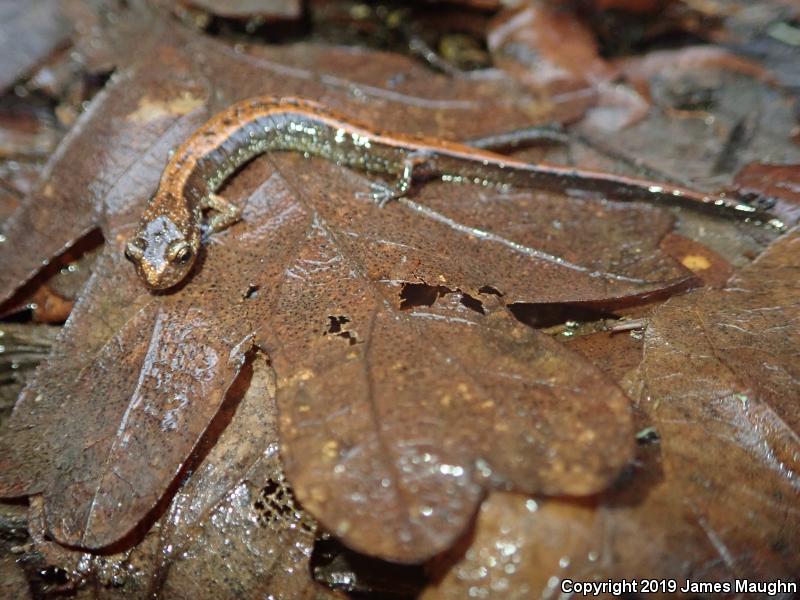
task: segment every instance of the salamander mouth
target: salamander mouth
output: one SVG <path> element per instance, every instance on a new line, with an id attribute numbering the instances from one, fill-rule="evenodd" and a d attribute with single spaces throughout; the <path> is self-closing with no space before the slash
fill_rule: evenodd
<path id="1" fill-rule="evenodd" d="M 189 272 L 175 273 L 167 271 L 162 272 L 158 272 L 154 269 L 148 269 L 146 265 L 139 264 L 137 269 L 139 277 L 150 290 L 165 290 L 174 287 L 183 282 Z"/>
<path id="2" fill-rule="evenodd" d="M 166 290 L 176 286 L 182 281 L 180 280 L 176 281 L 164 280 L 159 280 L 155 281 L 147 280 L 146 282 L 148 287 L 153 290 Z"/>

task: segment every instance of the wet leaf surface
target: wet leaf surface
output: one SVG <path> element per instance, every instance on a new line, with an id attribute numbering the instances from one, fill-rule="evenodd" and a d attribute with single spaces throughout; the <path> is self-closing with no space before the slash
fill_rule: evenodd
<path id="1" fill-rule="evenodd" d="M 723 287 L 733 273 L 733 266 L 723 257 L 711 249 L 700 243 L 689 238 L 673 233 L 662 239 L 661 248 L 691 271 L 708 287 Z"/>
<path id="2" fill-rule="evenodd" d="M 66 549 L 43 539 L 34 531 L 34 549 L 22 558 L 28 571 L 62 572 L 60 588 L 78 598 L 97 598 L 109 600 L 150 596 L 169 597 L 203 597 L 211 588 L 219 598 L 253 597 L 268 594 L 281 599 L 338 597 L 312 582 L 308 565 L 317 524 L 298 507 L 284 478 L 277 454 L 277 427 L 274 374 L 262 354 L 253 353 L 231 389 L 220 412 L 196 451 L 191 477 L 183 480 L 163 515 L 133 550 L 100 556 Z M 53 592 L 55 581 L 37 576 L 34 587 L 45 593 Z"/>
<path id="3" fill-rule="evenodd" d="M 425 49 L 425 20 L 413 12 L 404 28 L 411 56 L 299 42 L 280 46 L 226 43 L 214 24 L 201 34 L 142 3 L 68 0 L 62 5 L 74 28 L 73 49 L 48 59 L 25 88 L 52 97 L 59 124 L 71 127 L 34 186 L 35 164 L 2 164 L 0 210 L 18 209 L 1 230 L 0 300 L 5 311 L 39 301 L 40 317 L 63 318 L 65 311 L 43 310 L 46 299 L 78 300 L 48 359 L 22 394 L 7 429 L 0 430 L 0 495 L 30 497 L 35 550 L 24 549 L 29 584 L 37 597 L 64 591 L 82 597 L 202 597 L 213 586 L 216 596 L 332 597 L 312 582 L 309 569 L 317 521 L 328 537 L 366 554 L 414 564 L 434 556 L 426 598 L 517 597 L 554 593 L 561 578 L 790 576 L 796 572 L 797 440 L 797 229 L 786 235 L 750 266 L 774 233 L 682 211 L 671 214 L 650 205 L 609 203 L 587 189 L 585 196 L 427 181 L 408 197 L 379 210 L 368 196 L 374 177 L 294 154 L 277 154 L 250 162 L 222 192 L 245 210 L 243 222 L 207 240 L 198 269 L 183 287 L 163 295 L 145 290 L 121 254 L 172 150 L 211 115 L 241 98 L 262 94 L 306 96 L 384 130 L 464 140 L 543 123 L 584 121 L 552 143 L 523 149 L 520 154 L 714 189 L 729 186 L 740 167 L 758 159 L 791 164 L 746 166 L 732 185 L 755 202 L 777 202 L 776 211 L 790 223 L 796 218 L 792 164 L 798 161 L 791 97 L 759 66 L 708 46 L 608 61 L 586 23 L 538 2 L 500 15 L 489 29 L 489 48 L 500 68 L 460 72 L 436 62 L 468 55 L 481 20 L 464 17 L 470 35 Z M 10 156 L 42 156 L 35 122 L 8 123 Z M 317 579 L 341 590 L 358 575 L 340 554 Z M 74 264 L 92 230 L 106 245 Z M 361 577 L 354 592 L 381 596 L 388 588 Z M 1 570 L 18 587 L 19 572 L 3 561 Z M 56 272 L 78 263 L 78 277 Z M 232 39 L 246 41 L 252 21 Z"/>
<path id="4" fill-rule="evenodd" d="M 204 441 L 208 454 L 173 500 L 161 523 L 157 573 L 151 583 L 151 589 L 157 589 L 165 597 L 202 595 L 213 588 L 224 598 L 252 597 L 272 594 L 279 598 L 326 598 L 335 596 L 312 582 L 308 566 L 316 524 L 296 503 L 284 478 L 278 455 L 274 375 L 262 354 L 255 353 L 235 385 L 217 423 L 222 433 L 207 435 Z M 243 398 L 238 403 L 230 402 L 243 393 Z M 220 586 L 221 568 L 227 570 Z"/>
<path id="5" fill-rule="evenodd" d="M 486 288 L 510 301 L 604 301 L 648 295 L 685 280 L 685 271 L 660 253 L 656 244 L 671 222 L 651 207 L 579 201 L 523 190 L 505 195 L 470 186 L 429 185 L 418 197 L 379 211 L 367 196 L 369 179 L 331 164 L 288 155 L 254 162 L 228 192 L 245 206 L 244 223 L 211 239 L 201 268 L 179 293 L 154 296 L 141 287 L 120 252 L 157 180 L 167 152 L 219 105 L 270 89 L 269 78 L 280 78 L 282 89 L 347 107 L 339 90 L 384 77 L 375 66 L 344 51 L 335 58 L 353 83 L 333 75 L 309 80 L 307 48 L 241 54 L 178 29 L 185 47 L 158 46 L 135 66 L 118 73 L 82 117 L 46 169 L 47 180 L 7 225 L 5 248 L 13 249 L 15 260 L 3 274 L 7 292 L 88 229 L 99 224 L 108 243 L 53 355 L 20 399 L 6 441 L 14 453 L 5 455 L 2 482 L 6 496 L 43 492 L 49 532 L 62 543 L 96 549 L 115 544 L 134 529 L 157 504 L 213 418 L 253 341 L 272 355 L 279 373 L 283 452 L 299 497 L 325 525 L 361 550 L 401 560 L 418 560 L 445 548 L 466 525 L 484 489 L 500 485 L 531 492 L 587 494 L 605 487 L 629 457 L 632 437 L 626 399 L 597 372 L 550 341 L 526 331 L 492 308 L 487 317 L 458 303 L 454 312 L 418 317 L 398 311 L 401 282 L 428 282 L 468 294 L 473 303 Z M 413 132 L 435 129 L 447 138 L 469 133 L 461 124 L 466 115 L 483 110 L 480 100 L 452 99 L 459 90 L 446 82 L 447 99 L 436 100 L 428 78 L 426 100 L 411 101 L 424 85 L 410 79 L 403 94 L 368 86 L 361 117 Z M 496 109 L 494 127 L 524 118 L 529 105 L 525 94 Z M 430 345 L 430 356 L 411 361 L 394 354 L 405 336 L 409 345 Z M 543 229 L 529 231 L 508 220 L 530 204 Z M 451 437 L 441 435 L 466 410 L 496 422 L 490 436 L 476 420 L 463 419 Z M 343 317 L 353 337 L 324 336 L 331 320 Z M 507 364 L 508 381 L 480 370 L 488 363 Z M 620 241 L 607 247 L 592 242 L 599 227 Z M 96 154 L 101 161 L 75 167 L 69 157 Z M 423 389 L 440 399 L 420 412 Z M 214 79 L 217 99 L 205 109 L 210 80 Z M 53 231 L 53 210 L 71 215 Z M 369 515 L 378 515 L 387 533 L 379 536 Z M 640 220 L 659 225 L 639 238 Z M 395 102 L 405 107 L 402 115 L 382 108 Z M 588 241 L 583 247 L 571 243 L 576 234 Z M 69 419 L 72 414 L 91 415 L 86 422 Z"/>
<path id="6" fill-rule="evenodd" d="M 621 369 L 609 362 L 609 356 L 619 365 L 620 346 L 604 346 L 581 346 L 598 363 L 616 374 L 637 399 L 636 426 L 653 428 L 655 436 L 643 436 L 632 476 L 617 489 L 588 503 L 541 501 L 494 493 L 482 506 L 474 540 L 463 557 L 424 598 L 457 598 L 503 591 L 503 597 L 524 597 L 557 592 L 561 579 L 600 580 L 637 577 L 724 581 L 739 579 L 792 581 L 798 569 L 800 516 L 798 512 L 798 400 L 800 396 L 797 323 L 800 312 L 798 281 L 800 232 L 796 229 L 771 246 L 758 260 L 735 275 L 724 289 L 702 291 L 669 300 L 652 315 L 644 342 L 644 356 L 637 374 L 630 363 Z M 637 356 L 635 347 L 624 352 Z"/>
<path id="7" fill-rule="evenodd" d="M 14 258 L 0 274 L 0 303 L 47 262 L 99 223 L 103 199 L 120 186 L 118 180 L 132 171 L 148 170 L 152 179 L 155 165 L 137 163 L 144 153 L 163 163 L 166 150 L 186 137 L 207 115 L 237 99 L 265 93 L 279 85 L 289 94 L 318 98 L 336 108 L 346 108 L 348 90 L 354 85 L 370 103 L 352 105 L 350 111 L 362 118 L 399 131 L 434 134 L 453 139 L 478 137 L 495 129 L 510 129 L 534 119 L 549 119 L 548 107 L 523 93 L 512 95 L 499 107 L 494 104 L 498 91 L 507 91 L 507 81 L 454 85 L 441 76 L 434 84 L 406 59 L 385 55 L 382 61 L 364 61 L 360 53 L 346 50 L 330 52 L 299 45 L 281 49 L 257 49 L 250 55 L 181 30 L 171 32 L 188 45 L 183 52 L 171 44 L 145 53 L 137 65 L 121 71 L 83 114 L 44 171 L 44 184 L 34 191 L 24 210 L 18 212 L 2 227 L 6 248 L 13 248 Z M 210 87 L 231 91 L 201 114 L 198 109 L 206 103 Z M 141 185 L 126 198 L 113 197 L 105 202 L 136 202 L 147 196 Z M 102 148 L 99 161 L 74 165 L 73 157 L 90 155 Z M 476 119 L 492 105 L 493 122 Z M 153 37 L 169 25 L 157 23 Z M 386 71 L 394 72 L 399 85 L 385 75 Z M 55 226 L 51 214 L 64 215 Z M 154 42 L 148 37 L 142 43 L 145 49 Z M 126 208 L 133 213 L 140 205 L 132 204 Z M 27 234 L 39 231 L 43 240 Z M 193 53 L 204 57 L 195 63 Z M 162 64 L 162 70 L 149 67 L 154 64 Z"/>

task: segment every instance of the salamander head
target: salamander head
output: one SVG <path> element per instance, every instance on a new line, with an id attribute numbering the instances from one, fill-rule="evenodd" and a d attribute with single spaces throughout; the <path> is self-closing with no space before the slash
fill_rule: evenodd
<path id="1" fill-rule="evenodd" d="M 140 226 L 138 234 L 126 243 L 125 255 L 135 266 L 139 276 L 150 289 L 165 289 L 180 283 L 189 273 L 196 259 L 198 240 L 198 235 L 185 235 L 177 225 L 166 216 L 160 216 Z"/>

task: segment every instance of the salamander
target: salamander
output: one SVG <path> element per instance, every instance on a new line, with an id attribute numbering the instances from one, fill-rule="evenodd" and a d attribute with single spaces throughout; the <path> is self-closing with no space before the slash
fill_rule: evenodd
<path id="1" fill-rule="evenodd" d="M 140 277 L 148 288 L 155 290 L 170 288 L 183 281 L 190 272 L 200 250 L 203 231 L 219 232 L 242 218 L 240 209 L 215 193 L 228 178 L 255 156 L 274 151 L 295 151 L 321 157 L 347 167 L 396 178 L 394 187 L 375 185 L 375 199 L 379 205 L 408 194 L 415 182 L 435 177 L 448 181 L 543 189 L 582 194 L 596 193 L 613 200 L 635 200 L 704 207 L 720 213 L 783 228 L 783 224 L 769 214 L 746 203 L 721 195 L 705 194 L 668 184 L 658 184 L 633 178 L 573 168 L 526 163 L 492 152 L 440 139 L 383 132 L 340 115 L 313 101 L 296 98 L 259 97 L 238 102 L 212 117 L 175 151 L 164 170 L 157 190 L 144 209 L 137 233 L 126 243 L 125 256 L 133 262 Z M 203 212 L 207 210 L 212 214 L 204 224 Z"/>

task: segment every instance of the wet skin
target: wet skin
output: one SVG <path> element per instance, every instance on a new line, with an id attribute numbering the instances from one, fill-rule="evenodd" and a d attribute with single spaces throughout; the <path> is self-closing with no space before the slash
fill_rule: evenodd
<path id="1" fill-rule="evenodd" d="M 127 243 L 125 253 L 146 286 L 154 290 L 167 289 L 180 283 L 188 276 L 200 251 L 203 211 L 210 210 L 212 214 L 205 226 L 210 233 L 221 231 L 241 218 L 241 210 L 215 193 L 234 172 L 258 155 L 276 151 L 298 151 L 321 157 L 351 168 L 395 177 L 398 183 L 391 189 L 377 187 L 375 198 L 379 205 L 408 194 L 415 180 L 438 177 L 446 181 L 533 188 L 581 194 L 594 193 L 612 200 L 642 201 L 688 206 L 781 229 L 785 226 L 768 213 L 725 195 L 703 194 L 684 188 L 604 173 L 520 162 L 498 154 L 438 139 L 408 136 L 377 131 L 333 112 L 315 102 L 303 99 L 260 97 L 239 102 L 216 115 L 200 128 L 177 150 L 165 169 L 157 191 L 143 213 L 137 233 Z"/>

